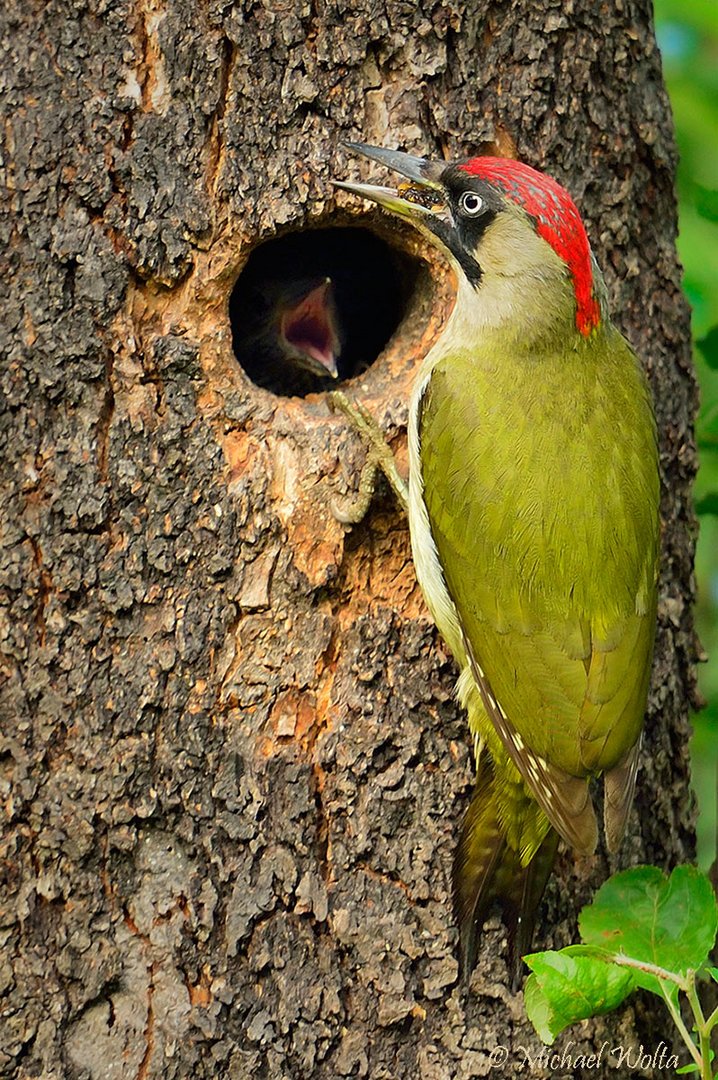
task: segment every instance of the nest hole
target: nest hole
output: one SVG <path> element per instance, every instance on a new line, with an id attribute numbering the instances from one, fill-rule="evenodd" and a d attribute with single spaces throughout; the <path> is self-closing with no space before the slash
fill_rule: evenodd
<path id="1" fill-rule="evenodd" d="M 331 390 L 366 371 L 377 359 L 404 318 L 417 285 L 422 264 L 418 259 L 395 247 L 369 229 L 359 226 L 335 226 L 293 232 L 259 245 L 252 252 L 233 289 L 229 309 L 235 358 L 252 382 L 280 396 L 298 396 Z"/>

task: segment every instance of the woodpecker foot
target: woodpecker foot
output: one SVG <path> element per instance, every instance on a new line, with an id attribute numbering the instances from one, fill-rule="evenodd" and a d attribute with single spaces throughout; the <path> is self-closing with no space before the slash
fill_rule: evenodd
<path id="1" fill-rule="evenodd" d="M 384 433 L 374 418 L 361 404 L 351 402 L 342 391 L 335 391 L 329 394 L 331 405 L 344 413 L 362 438 L 368 449 L 367 460 L 361 472 L 357 496 L 352 500 L 339 504 L 334 502 L 331 508 L 335 517 L 342 523 L 355 524 L 363 519 L 367 512 L 375 489 L 377 470 L 383 471 L 404 513 L 408 510 L 408 487 L 399 473 L 392 451 L 386 440 Z"/>

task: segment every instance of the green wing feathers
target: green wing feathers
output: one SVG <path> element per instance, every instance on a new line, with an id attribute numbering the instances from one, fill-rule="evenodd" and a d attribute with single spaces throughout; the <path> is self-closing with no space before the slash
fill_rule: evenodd
<path id="1" fill-rule="evenodd" d="M 658 528 L 658 474 L 654 427 L 646 383 L 633 354 L 620 336 L 609 327 L 603 349 L 594 346 L 584 359 L 552 354 L 542 358 L 506 359 L 506 371 L 460 356 L 437 364 L 423 397 L 420 432 L 424 499 L 445 582 L 458 614 L 462 633 L 510 727 L 534 756 L 556 771 L 553 797 L 560 805 L 562 777 L 589 778 L 617 768 L 637 741 L 642 727 L 654 635 Z M 569 372 L 584 384 L 576 389 L 577 415 L 566 410 Z M 504 376 L 512 381 L 512 393 L 497 392 L 495 381 Z M 533 777 L 519 765 L 528 785 Z"/>
<path id="2" fill-rule="evenodd" d="M 502 769 L 514 768 L 536 809 L 570 845 L 585 853 L 596 847 L 597 825 L 589 791 L 591 777 L 605 776 L 604 828 L 610 849 L 620 842 L 633 796 L 655 629 L 659 483 L 655 430 L 648 389 L 637 359 L 610 324 L 588 343 L 576 342 L 569 353 L 547 349 L 545 355 L 500 357 L 499 343 L 483 342 L 486 356 L 448 356 L 435 365 L 422 397 L 419 430 L 424 501 L 443 579 L 456 612 L 466 654 L 456 657 L 480 695 L 483 708 L 470 709 L 470 721 L 491 752 L 494 764 L 480 766 L 477 794 L 464 827 L 457 866 L 464 881 L 457 886 L 459 912 L 482 911 L 493 884 L 475 884 L 522 855 L 503 830 L 499 854 L 490 855 L 487 838 L 496 831 L 488 801 L 496 792 Z"/>
<path id="3" fill-rule="evenodd" d="M 482 708 L 476 709 L 476 697 L 470 692 L 462 701 L 468 709 L 470 727 L 480 738 L 487 725 L 498 735 L 499 749 L 494 748 L 493 755 L 497 764 L 506 757 L 511 762 L 536 801 L 568 844 L 585 854 L 593 854 L 598 839 L 596 819 L 586 778 L 572 776 L 543 757 L 538 756 L 520 735 L 493 693 L 484 670 L 477 662 L 471 641 L 465 635 L 464 642 L 472 678 L 472 685 L 476 687 Z M 466 695 L 466 683 L 463 688 Z"/>

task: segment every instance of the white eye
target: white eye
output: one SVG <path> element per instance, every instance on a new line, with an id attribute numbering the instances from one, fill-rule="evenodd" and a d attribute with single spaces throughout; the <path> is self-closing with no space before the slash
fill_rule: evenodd
<path id="1" fill-rule="evenodd" d="M 482 212 L 484 208 L 484 200 L 476 193 L 472 191 L 464 191 L 460 197 L 459 202 L 459 207 L 463 213 L 469 216 L 476 216 Z"/>

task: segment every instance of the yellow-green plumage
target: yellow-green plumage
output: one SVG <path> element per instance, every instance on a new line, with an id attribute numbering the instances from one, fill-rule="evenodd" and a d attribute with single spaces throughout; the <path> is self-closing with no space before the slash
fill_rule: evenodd
<path id="1" fill-rule="evenodd" d="M 565 838 L 587 852 L 596 845 L 592 803 L 581 790 L 589 778 L 615 769 L 637 744 L 642 726 L 655 625 L 658 481 L 654 428 L 646 381 L 631 350 L 610 323 L 603 323 L 587 342 L 576 333 L 569 335 L 570 356 L 558 335 L 549 335 L 523 352 L 518 342 L 508 354 L 492 334 L 483 335 L 470 353 L 450 352 L 435 363 L 421 399 L 418 426 L 423 497 L 442 572 L 464 634 L 494 696 L 526 751 L 542 761 L 540 782 Z M 458 690 L 473 732 L 492 758 L 491 781 L 478 782 L 476 801 L 495 807 L 497 828 L 523 868 L 529 864 L 549 831 L 548 819 L 534 801 L 536 793 L 520 776 L 482 702 L 464 641 L 453 648 L 464 670 Z M 462 898 L 461 875 L 477 874 L 486 858 L 472 850 L 470 835 L 490 831 L 486 823 L 476 824 L 469 813 L 456 865 L 457 907 L 467 909 L 470 901 Z M 627 790 L 606 803 L 610 847 L 619 840 L 632 794 L 632 777 Z M 459 912 L 465 936 L 472 937 L 476 910 Z M 449 638 L 456 633 L 438 614 L 438 627 Z"/>
<path id="2" fill-rule="evenodd" d="M 595 332 L 603 340 L 577 343 L 585 355 L 571 358 L 558 351 L 498 357 L 490 339 L 480 341 L 471 357 L 452 355 L 436 364 L 422 401 L 420 431 L 424 498 L 445 578 L 465 632 L 490 676 L 491 688 L 522 738 L 529 739 L 533 751 L 574 776 L 610 769 L 636 740 L 642 724 L 654 623 L 658 484 L 653 424 L 645 380 L 625 341 L 610 325 Z M 489 744 L 496 739 L 492 728 L 480 732 Z M 567 387 L 567 368 L 576 386 Z M 502 393 L 499 381 L 511 389 Z"/>

